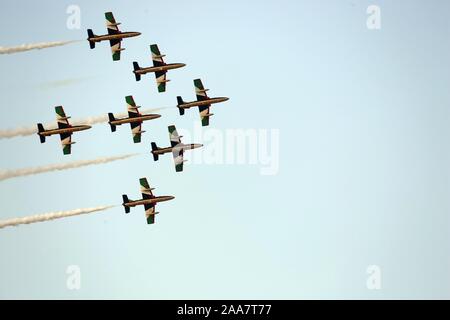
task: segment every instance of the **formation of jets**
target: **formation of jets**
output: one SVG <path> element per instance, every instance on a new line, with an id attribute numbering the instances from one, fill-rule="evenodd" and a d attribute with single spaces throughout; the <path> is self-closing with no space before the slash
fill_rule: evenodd
<path id="1" fill-rule="evenodd" d="M 95 35 L 91 29 L 87 30 L 88 36 L 87 40 L 91 49 L 95 49 L 95 44 L 104 41 L 110 41 L 113 62 L 120 60 L 120 53 L 125 49 L 120 45 L 123 39 L 142 35 L 138 32 L 121 32 L 118 27 L 119 25 L 111 12 L 106 12 L 105 15 L 108 34 L 102 35 Z M 184 67 L 185 63 L 165 63 L 157 44 L 151 44 L 150 48 L 153 66 L 141 68 L 137 62 L 133 62 L 133 72 L 138 82 L 142 75 L 154 72 L 159 93 L 166 91 L 166 83 L 170 81 L 167 77 L 167 71 Z M 128 113 L 128 117 L 116 118 L 113 113 L 108 113 L 108 123 L 113 133 L 119 125 L 129 123 L 131 128 L 134 143 L 140 143 L 143 131 L 141 126 L 144 121 L 160 118 L 160 114 L 141 114 L 132 96 L 128 94 L 125 98 Z M 70 139 L 74 132 L 90 129 L 90 125 L 81 125 L 71 126 L 62 106 L 57 106 L 55 109 L 58 128 L 45 130 L 41 123 L 37 123 L 38 133 L 41 143 L 45 142 L 47 136 L 59 133 L 64 155 L 71 154 L 71 145 L 75 143 Z M 208 97 L 207 92 L 200 79 L 195 79 L 194 83 L 197 101 L 184 102 L 180 95 L 177 99 L 177 107 L 181 116 L 187 108 L 198 107 L 202 126 L 209 126 L 209 118 L 213 115 L 210 111 L 210 107 L 214 104 L 227 101 L 228 97 Z M 176 173 L 183 171 L 184 151 L 202 147 L 202 144 L 193 143 L 185 144 L 181 142 L 181 138 L 176 129 L 175 125 L 168 126 L 170 147 L 159 148 L 155 142 L 151 142 L 151 153 L 156 162 L 162 154 L 171 153 L 174 161 Z M 126 194 L 122 196 L 125 212 L 129 213 L 131 207 L 143 205 L 148 225 L 155 222 L 155 207 L 157 203 L 174 199 L 174 196 L 154 196 L 146 178 L 140 178 L 142 199 L 136 200 L 129 200 Z"/>

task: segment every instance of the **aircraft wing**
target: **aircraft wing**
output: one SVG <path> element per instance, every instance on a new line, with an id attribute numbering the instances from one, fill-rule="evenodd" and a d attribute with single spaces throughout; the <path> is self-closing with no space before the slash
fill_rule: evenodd
<path id="1" fill-rule="evenodd" d="M 112 12 L 106 12 L 105 15 L 106 21 L 106 25 L 108 32 L 109 35 L 112 35 L 120 33 L 119 27 L 117 26 L 121 24 L 116 22 Z M 114 61 L 120 60 L 121 44 L 121 40 L 123 39 L 112 39 L 114 40 L 110 40 L 110 44 L 112 53 L 112 57 Z"/>
<path id="2" fill-rule="evenodd" d="M 71 117 L 67 117 L 62 106 L 56 106 L 55 108 L 57 124 L 58 124 L 58 128 L 63 129 L 61 128 L 66 128 L 70 127 L 70 124 L 68 120 Z"/>
<path id="3" fill-rule="evenodd" d="M 106 12 L 105 15 L 106 21 L 106 25 L 108 32 L 109 35 L 121 33 L 118 27 L 119 24 L 120 26 L 120 23 L 117 23 L 114 17 L 112 12 Z"/>
<path id="4" fill-rule="evenodd" d="M 173 149 L 172 150 L 172 154 L 174 159 L 175 167 L 176 171 L 178 172 L 183 170 L 183 156 L 184 150 L 179 148 L 176 148 L 177 145 L 181 144 L 181 137 L 178 133 L 175 126 L 171 124 L 168 128 L 171 145 Z"/>
<path id="5" fill-rule="evenodd" d="M 178 134 L 175 126 L 173 125 L 172 125 L 168 127 L 170 142 L 171 142 L 171 146 L 174 147 L 179 144 L 181 143 L 181 138 Z"/>
<path id="6" fill-rule="evenodd" d="M 140 143 L 141 141 L 141 135 L 143 131 L 141 130 L 142 122 L 143 121 L 138 121 L 140 122 L 131 122 L 130 125 L 132 131 L 133 139 L 134 143 Z"/>
<path id="7" fill-rule="evenodd" d="M 132 96 L 126 96 L 125 99 L 126 101 L 129 118 L 135 118 L 140 116 L 140 113 L 138 109 L 140 107 L 136 106 L 136 105 Z M 141 129 L 142 121 L 137 121 L 135 122 L 130 122 L 130 126 L 132 131 L 134 144 L 135 143 L 140 143 L 141 141 L 141 135 L 143 131 Z"/>
<path id="8" fill-rule="evenodd" d="M 163 61 L 164 55 L 161 54 L 159 49 L 157 45 L 153 44 L 154 45 L 150 45 L 150 48 L 152 56 L 153 66 L 156 67 L 163 66 L 167 64 Z M 166 75 L 167 71 L 158 71 L 154 73 L 156 74 L 155 75 L 158 88 L 158 92 L 165 92 L 166 88 L 166 81 L 167 83 Z"/>
<path id="9" fill-rule="evenodd" d="M 147 220 L 147 224 L 154 224 L 155 222 L 155 214 L 156 216 L 155 209 L 155 204 L 145 204 L 144 206 L 145 210 L 146 220 Z"/>
<path id="10" fill-rule="evenodd" d="M 143 199 L 149 199 L 154 198 L 154 196 L 146 178 L 141 178 L 140 181 L 141 191 Z M 155 204 L 144 204 L 145 212 L 148 225 L 149 224 L 153 224 L 155 220 Z"/>
<path id="11" fill-rule="evenodd" d="M 208 126 L 209 124 L 209 119 L 212 114 L 208 111 L 210 111 L 210 106 L 212 105 L 207 105 L 205 106 L 199 106 L 200 117 L 202 125 L 203 126 Z"/>
<path id="12" fill-rule="evenodd" d="M 151 45 L 150 44 L 150 48 L 152 56 L 153 66 L 155 66 L 156 67 L 165 65 L 165 63 L 163 59 L 164 55 L 161 55 L 161 54 L 157 45 L 155 44 Z"/>
<path id="13" fill-rule="evenodd" d="M 120 60 L 121 47 L 121 43 L 122 39 L 113 39 L 115 40 L 110 40 L 110 44 L 111 48 L 112 56 L 113 61 L 117 61 Z"/>
<path id="14" fill-rule="evenodd" d="M 183 158 L 184 150 L 182 149 L 173 149 L 172 153 L 174 161 L 176 172 L 184 171 L 183 170 L 183 162 L 184 164 Z"/>
<path id="15" fill-rule="evenodd" d="M 61 143 L 63 150 L 64 155 L 71 154 L 71 146 L 72 142 L 71 139 L 72 133 L 64 133 L 60 134 Z"/>
<path id="16" fill-rule="evenodd" d="M 195 78 L 194 83 L 197 99 L 197 101 L 203 101 L 209 98 L 207 94 L 208 89 L 205 89 L 202 83 L 201 79 L 196 79 Z M 208 126 L 209 124 L 209 117 L 213 114 L 210 114 L 209 109 L 211 105 L 209 104 L 210 105 L 199 106 L 200 118 L 201 118 L 202 126 Z"/>
<path id="17" fill-rule="evenodd" d="M 166 74 L 167 74 L 167 71 L 156 71 L 155 74 L 158 90 L 158 92 L 165 92 L 166 90 L 166 83 L 168 82 Z"/>
<path id="18" fill-rule="evenodd" d="M 208 96 L 206 92 L 209 90 L 207 89 L 205 89 L 202 83 L 201 79 L 196 79 L 195 78 L 194 83 L 197 99 L 197 101 L 202 101 L 208 99 Z"/>
<path id="19" fill-rule="evenodd" d="M 62 129 L 71 127 L 71 126 L 68 120 L 71 117 L 67 117 L 62 106 L 56 106 L 55 108 L 57 124 L 58 124 L 58 128 Z M 63 133 L 61 134 L 60 135 L 61 142 L 63 149 L 63 153 L 66 155 L 71 153 L 71 143 L 72 145 L 71 137 L 72 133 Z"/>
<path id="20" fill-rule="evenodd" d="M 126 96 L 125 99 L 126 101 L 128 114 L 130 118 L 137 117 L 141 114 L 140 113 L 138 110 L 138 108 L 140 107 L 136 106 L 133 96 Z"/>
<path id="21" fill-rule="evenodd" d="M 152 192 L 152 187 L 151 189 L 146 178 L 142 178 L 141 177 L 140 182 L 141 191 L 143 199 L 149 199 L 154 198 L 154 196 Z"/>

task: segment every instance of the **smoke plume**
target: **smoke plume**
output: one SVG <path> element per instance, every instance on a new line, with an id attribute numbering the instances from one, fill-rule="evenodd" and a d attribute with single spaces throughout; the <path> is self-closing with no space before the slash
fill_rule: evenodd
<path id="1" fill-rule="evenodd" d="M 101 157 L 96 159 L 86 160 L 82 160 L 65 163 L 61 163 L 53 164 L 42 166 L 25 168 L 9 170 L 0 170 L 0 181 L 16 177 L 31 175 L 48 172 L 55 171 L 71 169 L 86 166 L 98 164 L 102 164 L 114 161 L 126 159 L 135 156 L 139 154 L 127 154 L 125 155 L 114 156 L 108 157 Z"/>
<path id="2" fill-rule="evenodd" d="M 30 44 L 23 44 L 18 46 L 10 47 L 0 47 L 0 54 L 9 54 L 27 51 L 37 49 L 41 49 L 59 46 L 61 46 L 82 41 L 80 40 L 73 40 L 71 41 L 64 41 L 46 42 Z"/>
<path id="3" fill-rule="evenodd" d="M 0 221 L 0 228 L 11 226 L 16 226 L 22 224 L 27 224 L 47 221 L 62 218 L 91 213 L 95 212 L 102 211 L 115 207 L 114 205 L 110 205 L 106 206 L 101 206 L 89 208 L 84 208 L 67 211 L 52 212 L 24 217 L 20 218 L 16 218 Z"/>

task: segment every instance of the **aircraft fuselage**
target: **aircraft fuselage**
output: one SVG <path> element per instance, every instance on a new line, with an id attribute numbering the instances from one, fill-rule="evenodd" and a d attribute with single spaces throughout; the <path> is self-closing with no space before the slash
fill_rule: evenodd
<path id="1" fill-rule="evenodd" d="M 100 35 L 96 35 L 87 39 L 89 41 L 95 42 L 99 42 L 107 40 L 118 40 L 131 37 L 135 37 L 141 35 L 141 33 L 139 32 L 119 32 L 121 33 L 114 34 Z"/>
<path id="2" fill-rule="evenodd" d="M 148 115 L 143 115 L 136 117 L 129 117 L 120 119 L 112 120 L 114 121 L 109 121 L 110 124 L 115 125 L 119 125 L 123 124 L 128 123 L 142 122 L 148 120 L 156 119 L 161 117 L 161 115 L 157 114 L 146 114 Z"/>
<path id="3" fill-rule="evenodd" d="M 191 150 L 197 148 L 199 148 L 203 146 L 202 144 L 182 144 L 182 143 L 172 147 L 163 148 L 159 148 L 156 150 L 152 150 L 153 155 L 154 154 L 161 155 L 166 153 L 179 152 L 182 150 Z"/>
<path id="4" fill-rule="evenodd" d="M 172 63 L 170 64 L 166 64 L 166 65 L 150 67 L 142 68 L 132 71 L 136 74 L 140 74 L 140 75 L 148 73 L 159 72 L 167 71 L 168 70 L 180 68 L 186 66 L 186 64 L 180 63 Z"/>
<path id="5" fill-rule="evenodd" d="M 151 204 L 155 204 L 159 202 L 162 202 L 171 200 L 175 198 L 174 196 L 158 196 L 153 198 L 147 199 L 133 200 L 123 204 L 125 206 L 130 207 L 134 207 L 140 205 Z"/>
<path id="6" fill-rule="evenodd" d="M 205 100 L 201 100 L 189 102 L 186 102 L 177 106 L 179 108 L 187 109 L 192 107 L 201 106 L 208 106 L 212 104 L 220 103 L 229 100 L 229 98 L 227 97 L 216 97 L 214 98 L 209 98 Z"/>
<path id="7" fill-rule="evenodd" d="M 78 126 L 72 126 L 67 128 L 63 128 L 51 129 L 40 132 L 38 132 L 39 135 L 46 136 L 50 136 L 56 134 L 72 133 L 74 132 L 86 130 L 91 128 L 91 126 L 87 125 L 80 125 Z"/>

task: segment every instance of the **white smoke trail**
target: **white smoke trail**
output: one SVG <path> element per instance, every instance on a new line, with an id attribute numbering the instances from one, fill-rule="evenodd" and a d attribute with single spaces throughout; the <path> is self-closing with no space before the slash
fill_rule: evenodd
<path id="1" fill-rule="evenodd" d="M 95 76 L 88 76 L 84 77 L 75 77 L 52 81 L 45 82 L 37 85 L 36 88 L 41 89 L 48 90 L 73 85 L 87 81 L 95 78 Z"/>
<path id="2" fill-rule="evenodd" d="M 0 138 L 10 138 L 18 136 L 26 136 L 31 135 L 37 133 L 37 127 L 35 126 L 30 126 L 28 127 L 19 127 L 12 129 L 10 129 L 0 130 Z M 49 124 L 47 124 L 43 126 L 48 126 Z M 54 125 L 55 124 L 50 124 L 52 125 Z"/>
<path id="3" fill-rule="evenodd" d="M 36 125 L 32 126 L 24 127 L 19 127 L 12 129 L 8 129 L 0 130 L 0 139 L 7 138 L 11 138 L 19 136 L 27 136 L 32 135 L 37 133 L 37 126 Z M 91 125 L 108 122 L 109 121 L 107 113 L 104 115 L 94 116 L 81 119 L 76 119 L 70 122 L 71 124 L 76 125 L 84 124 Z M 171 108 L 172 107 L 163 107 L 159 108 L 147 109 L 140 111 L 144 113 L 156 112 L 160 110 Z M 43 125 L 45 129 L 55 129 L 55 123 L 47 123 Z M 118 114 L 115 114 L 115 117 L 125 117 L 129 115 L 126 113 L 122 113 Z"/>
<path id="4" fill-rule="evenodd" d="M 101 206 L 89 208 L 75 209 L 76 210 L 53 212 L 29 216 L 20 218 L 14 218 L 6 220 L 0 221 L 0 228 L 11 226 L 16 226 L 22 224 L 27 224 L 47 221 L 62 218 L 68 217 L 95 212 L 102 211 L 115 207 L 115 205 L 109 205 L 107 206 Z"/>
<path id="5" fill-rule="evenodd" d="M 70 41 L 62 41 L 46 42 L 30 44 L 23 44 L 18 46 L 10 47 L 0 47 L 0 54 L 9 54 L 27 51 L 37 49 L 41 49 L 59 46 L 61 46 L 73 43 L 83 41 L 81 40 L 74 40 Z"/>
<path id="6" fill-rule="evenodd" d="M 90 117 L 73 121 L 73 124 L 78 125 L 84 124 L 88 125 L 92 125 L 102 123 L 108 122 L 109 120 L 107 113 L 106 115 L 102 115 Z M 152 112 L 156 112 L 165 109 L 169 108 L 167 107 L 163 107 L 159 108 L 147 109 L 140 111 L 140 112 L 144 114 Z M 128 117 L 128 113 L 120 113 L 113 115 L 117 118 L 119 118 Z M 0 138 L 1 136 L 1 130 L 0 132 Z"/>
<path id="7" fill-rule="evenodd" d="M 82 167 L 91 165 L 108 163 L 109 162 L 126 159 L 135 156 L 139 154 L 127 154 L 125 155 L 114 156 L 108 157 L 103 157 L 95 159 L 87 160 L 81 160 L 72 162 L 64 163 L 53 164 L 42 166 L 9 170 L 0 170 L 0 181 L 12 178 L 54 171 L 64 170 Z"/>

